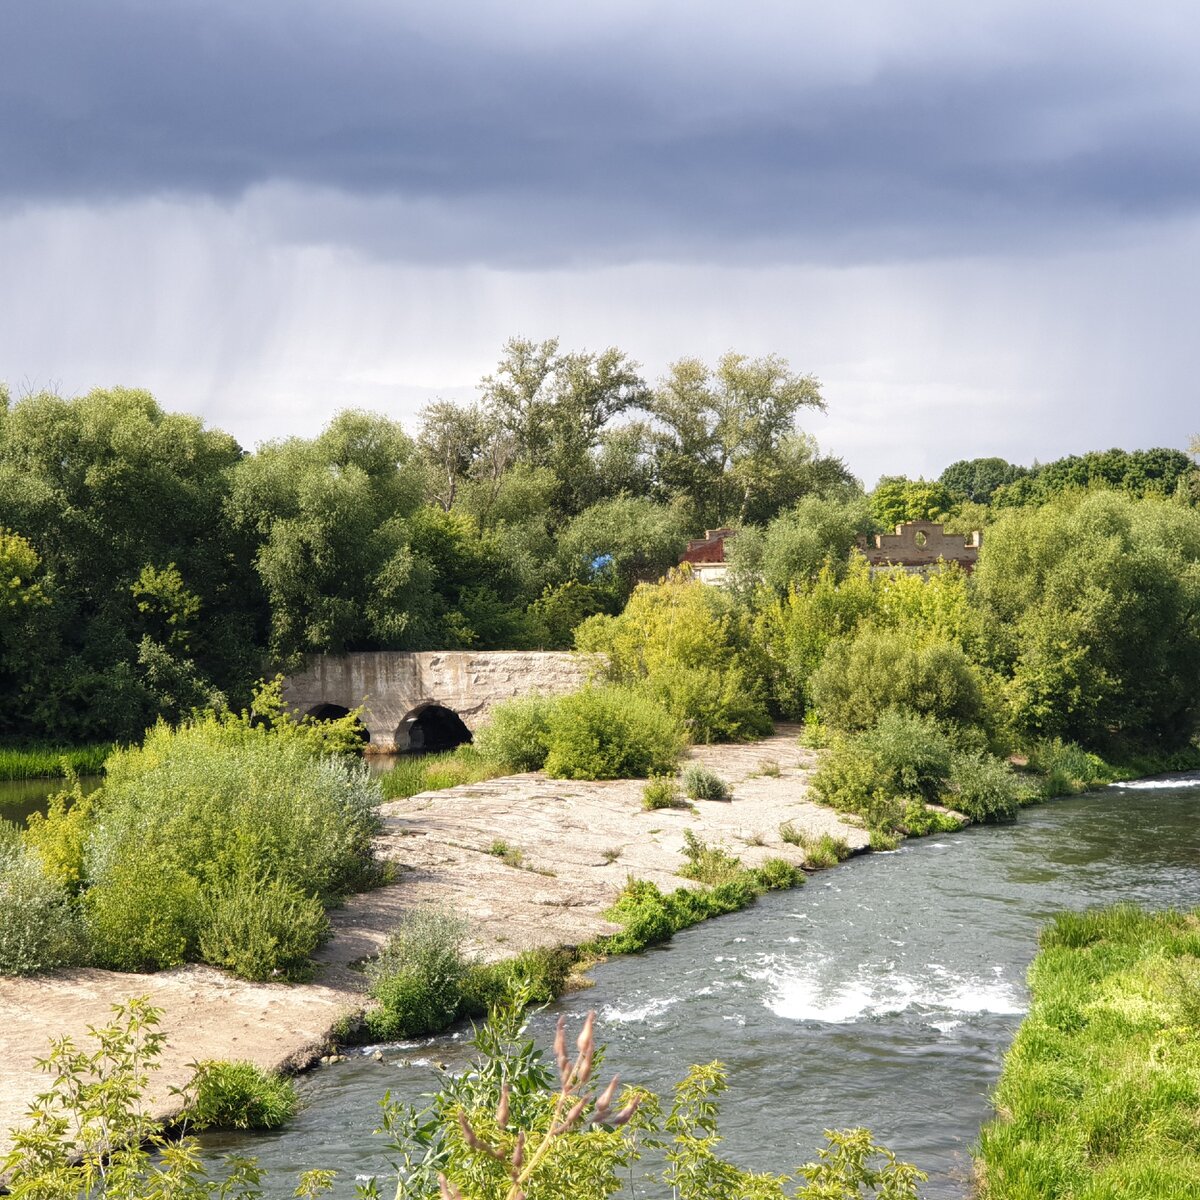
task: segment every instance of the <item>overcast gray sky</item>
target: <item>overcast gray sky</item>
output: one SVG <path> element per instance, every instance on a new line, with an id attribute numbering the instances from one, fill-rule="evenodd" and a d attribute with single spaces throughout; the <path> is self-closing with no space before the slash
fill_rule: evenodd
<path id="1" fill-rule="evenodd" d="M 114 382 L 151 388 L 166 407 L 197 412 L 251 444 L 288 433 L 315 433 L 338 407 L 367 405 L 409 422 L 428 398 L 470 396 L 509 335 L 559 336 L 569 348 L 622 347 L 653 377 L 682 355 L 776 352 L 821 378 L 830 411 L 807 426 L 870 484 L 881 472 L 937 473 L 954 458 L 996 453 L 1023 462 L 1106 446 L 1182 445 L 1200 426 L 1194 396 L 1200 361 L 1200 20 L 1185 3 L 863 0 L 845 7 L 791 0 L 560 3 L 349 0 L 6 0 L 0 7 L 0 375 L 15 391 L 52 385 L 69 394 Z"/>

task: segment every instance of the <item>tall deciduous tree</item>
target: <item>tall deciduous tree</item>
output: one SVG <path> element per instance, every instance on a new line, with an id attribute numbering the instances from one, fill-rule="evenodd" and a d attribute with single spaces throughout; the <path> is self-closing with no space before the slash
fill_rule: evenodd
<path id="1" fill-rule="evenodd" d="M 401 645 L 415 615 L 431 605 L 427 570 L 411 551 L 409 522 L 422 503 L 425 476 L 411 440 L 397 424 L 381 416 L 354 411 L 341 413 L 316 440 L 293 439 L 264 446 L 236 470 L 227 508 L 234 525 L 260 539 L 256 565 L 271 606 L 270 651 L 280 661 L 288 664 L 309 651 L 341 652 L 349 649 Z"/>
<path id="2" fill-rule="evenodd" d="M 731 351 L 719 360 L 714 370 L 694 357 L 675 362 L 647 404 L 659 426 L 656 451 L 659 481 L 670 494 L 689 497 L 706 525 L 773 516 L 762 502 L 784 488 L 789 467 L 811 460 L 811 443 L 801 439 L 796 419 L 802 409 L 825 409 L 817 378 L 792 372 L 785 359 L 772 355 L 754 359 Z"/>

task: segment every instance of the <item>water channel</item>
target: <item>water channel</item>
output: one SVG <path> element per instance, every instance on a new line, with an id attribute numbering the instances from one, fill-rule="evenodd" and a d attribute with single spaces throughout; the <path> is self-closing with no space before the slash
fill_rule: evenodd
<path id="1" fill-rule="evenodd" d="M 756 1170 L 785 1171 L 811 1158 L 825 1128 L 868 1125 L 883 1142 L 930 1174 L 926 1195 L 937 1200 L 969 1194 L 970 1156 L 1002 1058 L 1028 1002 L 1023 979 L 1041 926 L 1055 911 L 1129 900 L 1155 907 L 1200 905 L 1200 835 L 1195 817 L 1200 777 L 1182 776 L 1121 786 L 1027 810 L 1015 826 L 981 828 L 908 843 L 895 853 L 864 856 L 812 879 L 803 890 L 767 896 L 756 907 L 684 932 L 665 948 L 603 964 L 594 970 L 595 987 L 566 997 L 534 1019 L 534 1030 L 544 1042 L 560 1010 L 574 1022 L 594 1007 L 609 1048 L 606 1068 L 666 1095 L 690 1063 L 719 1058 L 728 1065 L 731 1085 L 723 1109 L 727 1153 Z M 337 1196 L 351 1196 L 354 1177 L 387 1172 L 380 1140 L 372 1135 L 383 1091 L 413 1101 L 432 1089 L 435 1062 L 454 1068 L 466 1062 L 462 1035 L 383 1048 L 383 1061 L 374 1061 L 369 1051 L 300 1079 L 306 1107 L 288 1131 L 242 1139 L 213 1139 L 213 1147 L 257 1154 L 272 1173 L 271 1197 L 291 1195 L 286 1177 L 313 1165 L 342 1172 Z"/>

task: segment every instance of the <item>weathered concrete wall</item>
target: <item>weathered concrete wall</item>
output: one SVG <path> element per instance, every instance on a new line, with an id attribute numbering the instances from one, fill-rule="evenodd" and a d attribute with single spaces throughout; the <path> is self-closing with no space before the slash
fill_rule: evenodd
<path id="1" fill-rule="evenodd" d="M 925 521 L 916 521 L 897 525 L 895 534 L 876 535 L 872 538 L 860 537 L 857 544 L 872 567 L 901 566 L 911 572 L 925 571 L 942 560 L 947 563 L 956 562 L 970 573 L 976 564 L 982 536 L 978 530 L 969 535 L 946 534 L 941 523 Z"/>
<path id="2" fill-rule="evenodd" d="M 316 657 L 304 672 L 286 679 L 283 698 L 292 709 L 304 714 L 326 703 L 350 709 L 363 705 L 363 719 L 375 750 L 407 749 L 404 721 L 423 708 L 436 704 L 457 714 L 472 732 L 486 722 L 491 707 L 502 700 L 529 694 L 558 695 L 577 690 L 586 680 L 589 671 L 585 662 L 571 653 L 510 651 L 378 652 Z"/>

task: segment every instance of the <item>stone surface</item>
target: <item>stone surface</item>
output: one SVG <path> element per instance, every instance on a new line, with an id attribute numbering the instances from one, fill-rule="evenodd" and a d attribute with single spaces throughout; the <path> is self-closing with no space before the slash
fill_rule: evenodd
<path id="1" fill-rule="evenodd" d="M 859 537 L 858 546 L 872 568 L 902 567 L 907 571 L 917 573 L 926 571 L 940 561 L 957 563 L 968 572 L 972 572 L 978 558 L 982 535 L 978 530 L 966 536 L 946 534 L 942 524 L 928 521 L 916 521 L 897 525 L 894 534 L 879 534 L 870 538 Z"/>
<path id="2" fill-rule="evenodd" d="M 361 706 L 372 749 L 384 751 L 408 749 L 405 721 L 429 706 L 443 707 L 458 715 L 472 732 L 485 723 L 492 706 L 504 700 L 529 694 L 558 695 L 577 690 L 586 680 L 590 669 L 585 659 L 572 653 L 508 651 L 391 652 L 383 651 L 315 657 L 304 671 L 285 680 L 283 697 L 289 706 L 304 715 L 329 704 L 350 710 Z"/>
<path id="3" fill-rule="evenodd" d="M 135 975 L 88 969 L 31 979 L 0 979 L 0 1157 L 11 1129 L 46 1082 L 35 1066 L 51 1038 L 68 1034 L 82 1045 L 88 1026 L 107 1022 L 110 1005 L 144 993 L 164 1009 L 168 1046 L 153 1086 L 156 1112 L 172 1111 L 169 1088 L 186 1084 L 193 1060 L 243 1057 L 266 1067 L 302 1067 L 329 1052 L 325 1040 L 338 1017 L 365 1005 L 365 980 L 357 962 L 376 952 L 397 920 L 416 907 L 444 903 L 470 920 L 473 950 L 492 959 L 537 946 L 573 945 L 614 929 L 603 916 L 631 873 L 670 889 L 685 883 L 677 877 L 685 829 L 740 856 L 750 867 L 773 855 L 801 863 L 802 851 L 781 841 L 778 826 L 788 820 L 809 834 L 832 833 L 859 849 L 867 844 L 867 832 L 806 799 L 806 781 L 816 755 L 799 747 L 794 727 L 782 727 L 776 735 L 750 744 L 693 748 L 688 757 L 710 768 L 733 786 L 731 802 L 699 802 L 694 810 L 642 811 L 643 781 L 567 782 L 527 774 L 425 794 L 385 805 L 378 851 L 398 865 L 395 884 L 358 896 L 331 914 L 335 937 L 322 949 L 316 982 L 302 985 L 244 983 L 208 967 L 190 966 L 154 975 Z M 512 867 L 490 852 L 498 839 L 522 854 L 522 866 Z"/>

